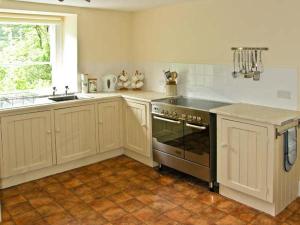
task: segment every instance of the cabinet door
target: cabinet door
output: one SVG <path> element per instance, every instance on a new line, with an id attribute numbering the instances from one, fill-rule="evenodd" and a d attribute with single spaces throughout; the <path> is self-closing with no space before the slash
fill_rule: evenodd
<path id="1" fill-rule="evenodd" d="M 72 107 L 64 109 L 60 109 L 55 111 L 55 132 L 56 142 L 57 162 L 62 163 L 67 162 L 85 157 L 92 155 L 96 153 L 96 134 L 95 129 L 96 125 L 95 116 L 95 109 L 94 105 L 88 105 L 86 106 Z"/>
<path id="2" fill-rule="evenodd" d="M 53 165 L 52 153 L 51 132 L 51 120 L 50 111 L 46 112 L 31 113 L 20 115 L 4 117 L 1 119 L 1 123 L 3 147 L 3 171 L 2 176 L 7 177 L 24 173 L 30 171 L 39 169 Z"/>
<path id="3" fill-rule="evenodd" d="M 221 120 L 220 141 L 222 143 L 218 143 L 218 181 L 224 185 L 231 188 L 256 197 L 267 201 L 267 179 L 268 161 L 267 157 L 268 151 L 268 141 L 267 128 L 259 126 L 223 119 Z"/>
<path id="4" fill-rule="evenodd" d="M 120 101 L 116 101 L 112 102 L 102 103 L 98 104 L 98 112 L 99 134 L 100 152 L 104 152 L 116 149 L 121 147 L 121 118 Z"/>
<path id="5" fill-rule="evenodd" d="M 124 126 L 125 132 L 125 147 L 130 150 L 134 151 L 145 156 L 150 156 L 150 152 L 148 146 L 147 148 L 148 136 L 147 113 L 147 108 L 146 104 L 138 103 L 128 101 L 124 103 L 125 128 Z"/>

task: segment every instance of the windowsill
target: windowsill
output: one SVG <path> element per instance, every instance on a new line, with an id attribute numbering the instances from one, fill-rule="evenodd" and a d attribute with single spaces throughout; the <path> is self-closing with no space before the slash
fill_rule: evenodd
<path id="1" fill-rule="evenodd" d="M 1 99 L 2 98 L 35 98 L 46 97 L 51 96 L 53 92 L 52 93 L 51 89 L 46 89 L 41 90 L 32 90 L 20 91 L 10 92 L 4 93 L 6 92 L 0 93 L 0 101 Z M 68 95 L 71 94 L 76 94 L 77 92 L 70 90 L 68 91 Z M 66 93 L 64 92 L 56 92 L 56 95 L 63 95 Z"/>
<path id="2" fill-rule="evenodd" d="M 54 97 L 52 94 L 49 94 L 45 95 L 31 96 L 13 97 L 15 98 L 1 97 L 0 95 L 0 109 L 7 109 L 23 107 L 35 105 L 39 105 L 48 104 L 54 103 L 54 101 L 49 99 L 49 97 Z M 78 94 L 78 93 L 71 92 L 67 94 L 70 96 Z M 65 94 L 61 94 L 63 93 L 59 94 L 56 94 L 55 97 L 63 96 L 65 96 Z"/>

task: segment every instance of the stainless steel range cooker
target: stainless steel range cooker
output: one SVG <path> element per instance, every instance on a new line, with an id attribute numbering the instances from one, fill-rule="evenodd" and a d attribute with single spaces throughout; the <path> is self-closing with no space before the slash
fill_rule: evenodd
<path id="1" fill-rule="evenodd" d="M 208 112 L 210 109 L 228 105 L 228 103 L 181 97 L 169 98 L 158 100 L 152 102 L 152 125 L 153 147 L 154 160 L 161 165 L 165 165 L 196 177 L 208 182 L 211 189 L 213 189 L 216 181 L 216 115 Z"/>

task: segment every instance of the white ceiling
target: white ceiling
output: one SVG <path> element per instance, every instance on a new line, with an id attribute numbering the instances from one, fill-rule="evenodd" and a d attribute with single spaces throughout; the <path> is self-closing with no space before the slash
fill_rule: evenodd
<path id="1" fill-rule="evenodd" d="M 181 1 L 185 1 L 183 0 L 93 0 L 89 3 L 84 0 L 64 0 L 64 2 L 60 2 L 57 0 L 42 0 L 44 1 L 38 0 L 16 0 L 19 1 L 34 2 L 38 3 L 55 4 L 60 5 L 64 5 L 80 7 L 86 7 L 104 9 L 122 10 L 127 11 L 135 11 L 147 9 L 163 5 L 170 4 Z"/>

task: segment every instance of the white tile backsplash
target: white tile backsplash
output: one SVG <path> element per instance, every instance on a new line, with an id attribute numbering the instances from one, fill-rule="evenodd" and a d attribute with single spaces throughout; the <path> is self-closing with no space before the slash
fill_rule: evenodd
<path id="1" fill-rule="evenodd" d="M 164 79 L 163 70 L 175 70 L 179 73 L 178 86 L 178 94 L 186 96 L 225 101 L 249 103 L 289 109 L 298 109 L 298 80 L 297 69 L 283 68 L 265 68 L 265 72 L 261 76 L 261 81 L 254 81 L 251 79 L 240 78 L 234 79 L 231 74 L 233 68 L 229 65 L 216 65 L 194 64 L 164 63 L 142 63 L 133 65 L 132 68 L 135 68 L 144 72 L 146 78 L 145 85 L 145 89 L 155 91 L 164 92 Z M 281 92 L 290 93 L 290 98 L 282 98 L 278 95 L 278 91 Z"/>
<path id="2" fill-rule="evenodd" d="M 87 73 L 94 77 L 98 78 L 98 89 L 100 92 L 102 88 L 101 77 L 106 74 L 113 74 L 117 75 L 124 69 L 132 75 L 136 69 L 145 73 L 145 90 L 151 90 L 161 92 L 165 92 L 165 81 L 163 71 L 170 69 L 179 72 L 178 85 L 178 94 L 192 97 L 233 102 L 242 102 L 282 108 L 289 109 L 298 109 L 298 80 L 297 69 L 289 68 L 265 68 L 265 72 L 261 76 L 261 81 L 254 81 L 251 79 L 240 78 L 234 79 L 231 74 L 232 70 L 231 65 L 224 65 L 192 64 L 170 63 L 141 63 L 137 64 L 123 63 L 97 63 L 93 64 L 85 64 L 79 69 L 81 73 Z M 283 95 L 289 97 L 282 97 Z"/>

